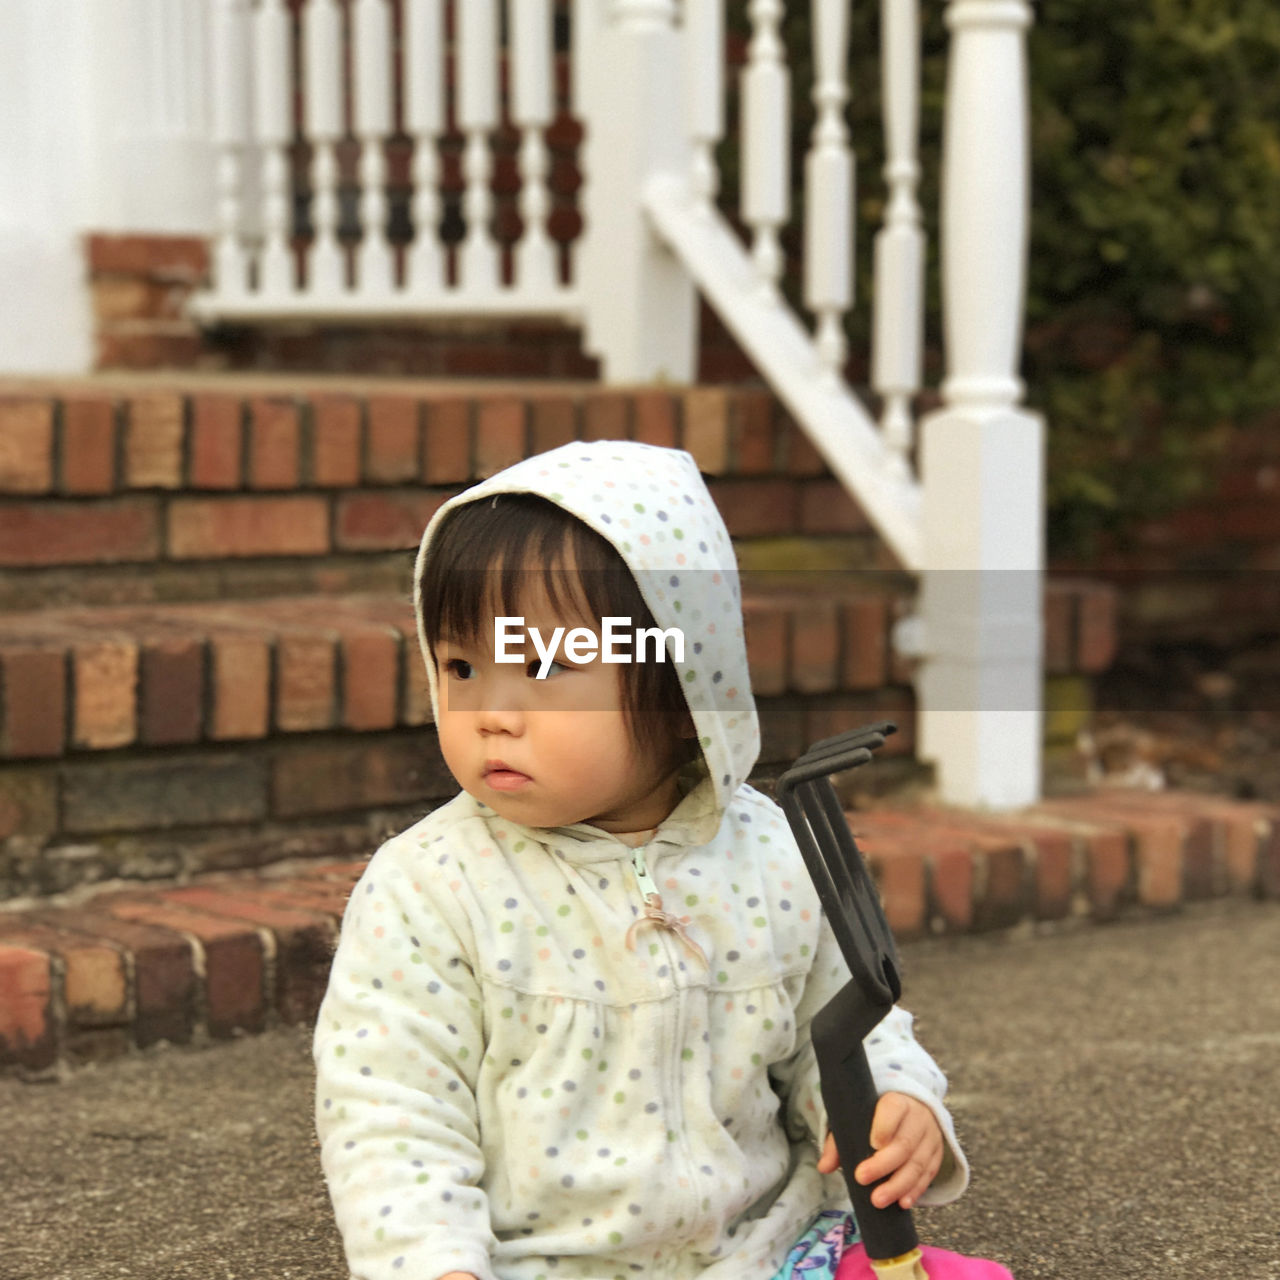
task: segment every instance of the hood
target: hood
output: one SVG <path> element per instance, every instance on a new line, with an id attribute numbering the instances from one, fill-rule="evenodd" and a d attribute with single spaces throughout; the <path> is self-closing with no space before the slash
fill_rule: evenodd
<path id="1" fill-rule="evenodd" d="M 687 452 L 628 441 L 575 442 L 517 463 L 445 503 L 430 521 L 419 548 L 415 583 L 430 555 L 433 536 L 447 513 L 455 507 L 503 493 L 532 493 L 554 502 L 606 539 L 628 565 L 659 628 L 681 628 L 685 642 L 684 660 L 676 663 L 713 789 L 714 804 L 699 804 L 699 844 L 711 838 L 736 789 L 745 781 L 758 756 L 760 741 L 757 714 L 750 688 L 736 560 L 727 529 L 692 458 Z M 415 593 L 419 642 L 428 673 L 433 714 L 438 714 L 438 690 Z"/>

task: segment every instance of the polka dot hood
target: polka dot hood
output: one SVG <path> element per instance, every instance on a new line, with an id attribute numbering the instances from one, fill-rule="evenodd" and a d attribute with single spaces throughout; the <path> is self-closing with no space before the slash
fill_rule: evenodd
<path id="1" fill-rule="evenodd" d="M 428 525 L 419 550 L 415 580 L 419 579 L 441 521 L 454 507 L 505 493 L 530 493 L 551 500 L 605 538 L 627 563 L 659 627 L 681 629 L 686 640 L 683 660 L 676 663 L 714 791 L 715 805 L 702 807 L 699 820 L 704 838 L 709 838 L 738 786 L 745 782 L 759 754 L 759 725 L 750 687 L 736 562 L 729 534 L 692 457 L 686 452 L 627 441 L 575 442 L 515 464 L 444 504 Z M 422 612 L 417 608 L 419 639 L 428 674 L 433 710 L 438 710 L 436 673 L 422 629 Z"/>
<path id="2" fill-rule="evenodd" d="M 660 627 L 681 626 L 687 638 L 681 679 L 707 768 L 641 848 L 586 823 L 546 830 L 509 821 L 465 791 L 377 849 L 352 892 L 315 1030 L 316 1118 L 323 1168 L 354 1280 L 435 1280 L 451 1272 L 499 1280 L 773 1280 L 821 1212 L 848 1210 L 844 1178 L 816 1170 L 827 1127 L 809 1023 L 850 977 L 781 809 L 745 781 L 760 746 L 747 669 L 737 575 L 726 529 L 689 455 L 633 443 L 573 444 L 511 467 L 444 506 L 424 535 L 422 557 L 450 507 L 511 491 L 548 496 L 609 540 L 627 561 Z M 921 1203 L 945 1203 L 963 1190 L 968 1173 L 943 1101 L 947 1082 L 913 1034 L 911 1014 L 894 1008 L 866 1042 L 876 1088 L 911 1094 L 931 1109 L 947 1138 L 944 1167 Z M 655 890 L 674 923 L 654 923 L 645 906 Z"/>

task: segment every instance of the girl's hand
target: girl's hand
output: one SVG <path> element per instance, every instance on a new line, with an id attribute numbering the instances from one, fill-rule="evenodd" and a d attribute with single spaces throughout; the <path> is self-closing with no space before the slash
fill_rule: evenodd
<path id="1" fill-rule="evenodd" d="M 871 1143 L 875 1153 L 855 1169 L 856 1182 L 866 1186 L 892 1174 L 872 1195 L 872 1204 L 882 1208 L 898 1201 L 903 1209 L 911 1209 L 935 1178 L 941 1166 L 944 1147 L 942 1132 L 932 1112 L 925 1104 L 905 1094 L 890 1092 L 880 1096 L 873 1119 Z M 833 1172 L 841 1167 L 833 1136 L 829 1133 L 817 1169 L 824 1174 Z"/>

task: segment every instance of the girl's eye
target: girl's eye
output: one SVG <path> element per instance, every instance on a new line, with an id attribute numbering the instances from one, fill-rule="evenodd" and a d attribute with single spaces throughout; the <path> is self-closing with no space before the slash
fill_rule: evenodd
<path id="1" fill-rule="evenodd" d="M 455 658 L 447 661 L 446 669 L 449 674 L 460 680 L 469 680 L 474 674 L 474 669 L 470 663 L 462 659 Z"/>
<path id="2" fill-rule="evenodd" d="M 569 670 L 570 668 L 554 659 L 548 666 L 546 676 L 542 679 L 550 679 L 558 674 Z M 537 679 L 542 668 L 542 660 L 538 659 L 527 664 L 526 673 L 530 679 Z"/>

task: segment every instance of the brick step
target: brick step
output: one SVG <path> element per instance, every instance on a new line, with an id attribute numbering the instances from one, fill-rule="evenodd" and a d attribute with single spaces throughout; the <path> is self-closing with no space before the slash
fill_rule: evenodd
<path id="1" fill-rule="evenodd" d="M 163 596 L 192 599 L 225 594 L 227 573 L 245 580 L 249 566 L 304 573 L 298 589 L 325 589 L 323 569 L 331 560 L 337 582 L 367 559 L 384 572 L 389 560 L 412 548 L 437 507 L 460 489 L 529 455 L 575 439 L 630 438 L 685 448 L 697 459 L 734 539 L 817 538 L 852 544 L 834 564 L 892 568 L 861 511 L 829 474 L 821 458 L 768 392 L 753 388 L 605 389 L 589 384 L 461 384 L 323 378 L 267 379 L 227 375 L 202 380 L 195 374 L 128 383 L 105 377 L 75 382 L 0 382 L 0 608 L 26 608 L 66 599 L 74 584 L 66 571 L 96 565 L 120 601 L 143 574 L 166 571 Z"/>
<path id="2" fill-rule="evenodd" d="M 0 760 L 42 760 L 93 752 L 255 741 L 274 736 L 341 731 L 368 733 L 423 726 L 431 713 L 411 609 L 404 594 L 275 597 L 243 601 L 58 609 L 0 614 Z M 761 697 L 873 692 L 910 687 L 911 667 L 892 653 L 891 627 L 908 606 L 907 598 L 871 591 L 850 580 L 815 575 L 784 587 L 745 582 L 743 599 L 753 690 Z M 1048 583 L 1045 607 L 1048 673 L 1052 676 L 1090 675 L 1106 669 L 1114 650 L 1114 596 L 1110 590 L 1075 581 Z"/>
<path id="3" fill-rule="evenodd" d="M 73 903 L 0 910 L 0 1070 L 36 1078 L 58 1075 L 76 1064 L 127 1054 L 164 1041 L 182 1044 L 257 1032 L 275 1023 L 307 1023 L 318 1008 L 345 899 L 364 864 L 364 857 L 280 865 L 264 872 L 199 877 L 188 883 L 105 891 Z M 1192 902 L 1232 895 L 1280 899 L 1280 808 L 1193 794 L 1103 792 L 1050 802 L 1013 815 L 995 816 L 936 809 L 876 808 L 849 814 L 898 939 L 1170 911 Z"/>

